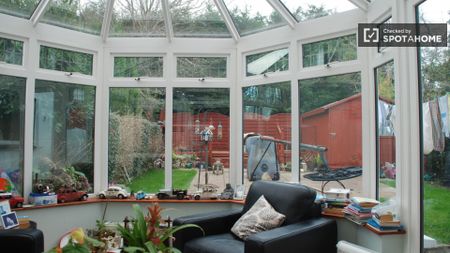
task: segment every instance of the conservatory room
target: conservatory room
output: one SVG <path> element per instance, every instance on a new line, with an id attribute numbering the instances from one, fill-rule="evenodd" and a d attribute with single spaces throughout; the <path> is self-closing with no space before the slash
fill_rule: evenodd
<path id="1" fill-rule="evenodd" d="M 110 253 L 125 252 L 148 253 L 375 253 L 449 253 L 450 246 L 450 0 L 0 0 L 0 252 Z"/>

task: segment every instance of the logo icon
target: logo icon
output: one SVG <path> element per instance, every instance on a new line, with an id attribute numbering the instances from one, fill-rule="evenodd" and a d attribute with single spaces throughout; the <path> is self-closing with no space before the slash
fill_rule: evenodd
<path id="1" fill-rule="evenodd" d="M 379 28 L 373 27 L 363 28 L 363 41 L 366 43 L 378 43 L 379 41 Z"/>

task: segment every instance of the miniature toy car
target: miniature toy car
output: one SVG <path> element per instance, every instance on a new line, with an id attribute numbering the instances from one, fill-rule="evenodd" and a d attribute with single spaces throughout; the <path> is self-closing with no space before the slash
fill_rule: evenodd
<path id="1" fill-rule="evenodd" d="M 23 207 L 24 198 L 21 198 L 23 197 L 13 195 L 12 193 L 7 192 L 5 193 L 0 193 L 0 201 L 5 200 L 9 200 L 10 206 L 12 208 L 19 208 Z"/>
<path id="2" fill-rule="evenodd" d="M 192 195 L 192 197 L 194 200 L 207 199 L 216 199 L 218 198 L 217 191 L 216 187 L 210 185 L 206 185 L 202 187 L 202 189 L 196 192 Z"/>
<path id="3" fill-rule="evenodd" d="M 170 190 L 172 189 L 161 189 L 157 194 L 157 198 L 161 200 L 164 199 L 172 199 L 177 198 L 175 199 L 181 200 L 185 199 L 187 196 L 187 190 L 176 189 Z"/>
<path id="4" fill-rule="evenodd" d="M 136 200 L 141 200 L 146 198 L 146 193 L 142 191 L 138 191 L 135 195 Z"/>
<path id="5" fill-rule="evenodd" d="M 117 198 L 122 199 L 127 198 L 129 197 L 129 193 L 126 190 L 119 186 L 110 186 L 107 190 L 103 191 L 101 191 L 98 195 L 98 197 L 102 199 L 109 198 Z"/>
<path id="6" fill-rule="evenodd" d="M 62 189 L 57 192 L 57 199 L 58 203 L 62 203 L 76 201 L 84 201 L 88 199 L 88 195 L 87 192 L 82 191 L 78 191 L 71 189 Z"/>

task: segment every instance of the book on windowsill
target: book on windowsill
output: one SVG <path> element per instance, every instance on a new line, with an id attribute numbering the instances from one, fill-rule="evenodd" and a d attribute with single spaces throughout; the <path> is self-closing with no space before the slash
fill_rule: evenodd
<path id="1" fill-rule="evenodd" d="M 371 208 L 379 204 L 379 201 L 378 201 L 374 199 L 367 198 L 361 197 L 352 197 L 351 200 L 353 203 L 358 205 L 359 207 L 364 208 Z"/>
<path id="2" fill-rule="evenodd" d="M 399 220 L 384 221 L 380 220 L 379 220 L 374 214 L 372 218 L 379 226 L 384 227 L 395 227 L 393 228 L 400 226 L 400 224 L 401 224 Z"/>
<path id="3" fill-rule="evenodd" d="M 362 226 L 366 224 L 368 220 L 369 219 L 363 219 L 347 213 L 345 213 L 344 217 L 349 220 L 353 222 L 358 225 Z"/>
<path id="4" fill-rule="evenodd" d="M 322 214 L 327 215 L 338 217 L 344 217 L 344 209 L 342 208 L 333 207 L 329 207 L 327 208 L 323 208 L 322 210 Z"/>
<path id="5" fill-rule="evenodd" d="M 402 225 L 392 226 L 380 226 L 377 222 L 372 219 L 369 219 L 367 223 L 367 225 L 378 232 L 383 233 L 387 233 L 394 232 L 403 231 L 403 227 Z"/>

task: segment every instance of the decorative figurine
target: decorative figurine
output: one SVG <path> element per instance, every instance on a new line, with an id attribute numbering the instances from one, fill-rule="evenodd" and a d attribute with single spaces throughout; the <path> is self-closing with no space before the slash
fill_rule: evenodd
<path id="1" fill-rule="evenodd" d="M 225 200 L 229 200 L 233 199 L 234 193 L 234 189 L 230 186 L 232 185 L 228 183 L 227 182 L 226 187 L 223 191 L 219 196 L 219 198 Z"/>
<path id="2" fill-rule="evenodd" d="M 146 193 L 142 191 L 138 191 L 135 195 L 135 199 L 137 200 L 141 200 L 146 198 L 148 196 L 146 196 L 147 194 Z"/>
<path id="3" fill-rule="evenodd" d="M 101 191 L 98 195 L 98 197 L 102 199 L 109 198 L 116 198 L 121 199 L 128 198 L 130 195 L 126 190 L 119 186 L 110 186 L 107 190 L 103 191 Z"/>

